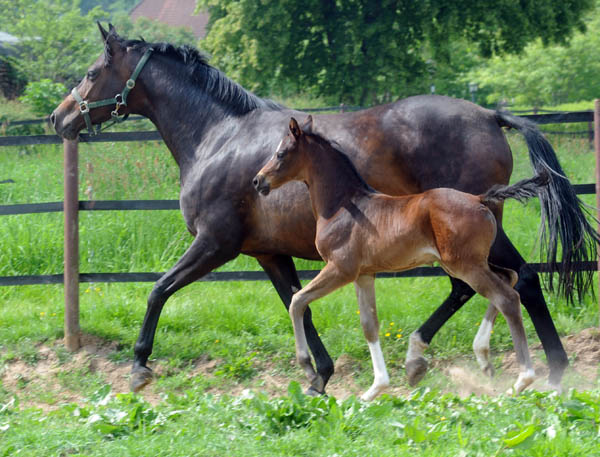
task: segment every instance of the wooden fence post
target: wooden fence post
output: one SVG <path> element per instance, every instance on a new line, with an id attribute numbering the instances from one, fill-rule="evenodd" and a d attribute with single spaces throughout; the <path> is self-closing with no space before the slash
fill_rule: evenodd
<path id="1" fill-rule="evenodd" d="M 596 99 L 594 103 L 594 143 L 596 159 L 596 199 L 597 217 L 600 222 L 600 99 Z M 600 311 L 600 256 L 598 262 L 598 285 L 599 313 Z M 600 320 L 599 325 L 600 327 Z"/>
<path id="2" fill-rule="evenodd" d="M 78 145 L 77 140 L 72 141 L 64 140 L 64 270 L 64 286 L 65 302 L 64 323 L 65 345 L 68 350 L 75 351 L 80 348 L 79 301 L 79 251 L 78 216 Z"/>

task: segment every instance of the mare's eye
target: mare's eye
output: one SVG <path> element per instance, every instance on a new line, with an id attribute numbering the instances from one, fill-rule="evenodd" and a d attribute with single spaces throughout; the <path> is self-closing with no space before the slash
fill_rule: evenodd
<path id="1" fill-rule="evenodd" d="M 282 159 L 285 155 L 285 151 L 278 151 L 276 155 L 278 159 Z"/>
<path id="2" fill-rule="evenodd" d="M 97 75 L 97 71 L 93 70 L 91 70 L 87 72 L 87 77 L 89 80 L 93 80 Z"/>

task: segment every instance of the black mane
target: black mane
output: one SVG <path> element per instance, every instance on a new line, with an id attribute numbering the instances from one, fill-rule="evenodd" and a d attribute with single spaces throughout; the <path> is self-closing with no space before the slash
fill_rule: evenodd
<path id="1" fill-rule="evenodd" d="M 305 131 L 304 133 L 329 152 L 337 155 L 350 171 L 351 173 L 357 180 L 363 188 L 373 193 L 380 193 L 367 183 L 359 172 L 354 164 L 346 154 L 346 153 L 341 150 L 341 146 L 335 141 L 331 141 L 315 133 L 309 133 Z"/>
<path id="2" fill-rule="evenodd" d="M 187 70 L 187 74 L 194 84 L 198 85 L 208 94 L 228 107 L 229 111 L 239 115 L 257 109 L 281 110 L 282 106 L 271 100 L 263 99 L 248 91 L 238 84 L 228 78 L 219 70 L 209 65 L 207 56 L 195 48 L 187 45 L 178 46 L 168 43 L 149 43 L 143 40 L 122 40 L 123 46 L 137 50 L 143 53 L 149 48 L 153 49 L 156 54 L 172 59 L 183 64 Z"/>

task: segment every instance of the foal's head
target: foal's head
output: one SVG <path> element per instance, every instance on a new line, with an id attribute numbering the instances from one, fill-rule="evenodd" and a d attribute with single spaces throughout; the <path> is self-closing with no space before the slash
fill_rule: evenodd
<path id="1" fill-rule="evenodd" d="M 275 189 L 288 182 L 294 180 L 305 180 L 303 174 L 307 161 L 304 159 L 305 149 L 307 145 L 307 133 L 311 133 L 312 129 L 312 116 L 309 115 L 301 128 L 296 120 L 292 116 L 289 126 L 289 132 L 279 144 L 273 156 L 268 162 L 259 172 L 253 180 L 253 185 L 260 194 L 264 195 L 268 195 L 271 189 Z"/>

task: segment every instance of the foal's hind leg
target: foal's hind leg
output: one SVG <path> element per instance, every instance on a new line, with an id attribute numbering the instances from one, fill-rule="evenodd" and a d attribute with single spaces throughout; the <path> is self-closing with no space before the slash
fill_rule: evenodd
<path id="1" fill-rule="evenodd" d="M 379 323 L 377 315 L 374 282 L 375 278 L 372 276 L 361 276 L 354 282 L 359 305 L 361 325 L 370 350 L 374 373 L 374 380 L 372 385 L 360 398 L 365 401 L 370 401 L 376 397 L 386 389 L 389 385 L 389 378 L 379 340 Z"/>
<path id="2" fill-rule="evenodd" d="M 307 393 L 314 391 L 322 392 L 324 387 L 322 378 L 316 373 L 313 367 L 308 349 L 308 345 L 303 323 L 304 315 L 309 303 L 328 294 L 338 288 L 350 282 L 354 279 L 343 274 L 331 263 L 328 263 L 314 279 L 305 287 L 294 294 L 289 310 L 289 313 L 292 320 L 295 338 L 297 363 L 303 368 L 311 385 Z"/>
<path id="3" fill-rule="evenodd" d="M 529 353 L 525 331 L 523 325 L 518 293 L 496 274 L 491 271 L 487 264 L 470 269 L 469 273 L 459 276 L 476 291 L 490 300 L 491 304 L 495 307 L 504 315 L 510 330 L 518 362 L 520 366 L 520 372 L 517 380 L 513 388 L 515 393 L 519 393 L 533 382 L 535 374 Z"/>
<path id="4" fill-rule="evenodd" d="M 491 377 L 493 377 L 495 371 L 490 359 L 490 338 L 494 323 L 498 314 L 498 309 L 490 303 L 473 342 L 473 349 L 479 365 L 484 373 Z M 514 287 L 518 279 L 517 274 L 512 270 L 490 264 L 491 270 L 511 287 Z"/>
<path id="5" fill-rule="evenodd" d="M 475 293 L 469 285 L 457 278 L 449 277 L 450 279 L 452 288 L 449 296 L 427 320 L 427 321 L 411 334 L 409 340 L 409 344 L 406 357 L 405 366 L 408 381 L 411 386 L 415 385 L 425 376 L 428 367 L 428 363 L 423 354 L 433 337 L 446 321 L 470 299 Z"/>
<path id="6" fill-rule="evenodd" d="M 561 342 L 544 298 L 538 275 L 525 261 L 513 245 L 500 226 L 498 234 L 490 252 L 489 260 L 495 264 L 517 271 L 519 278 L 515 287 L 519 294 L 523 305 L 526 309 L 530 317 L 544 349 L 550 370 L 548 381 L 550 386 L 560 392 L 562 376 L 568 365 L 568 357 Z"/>

